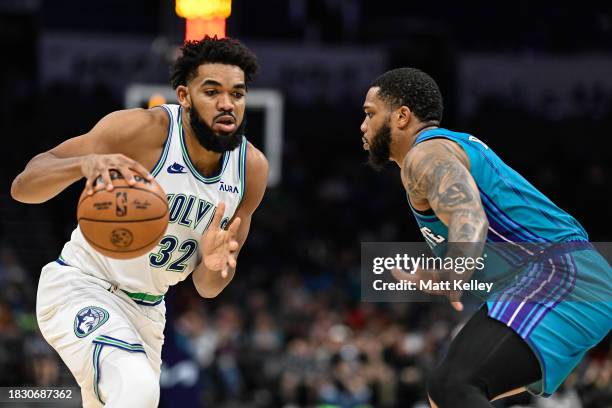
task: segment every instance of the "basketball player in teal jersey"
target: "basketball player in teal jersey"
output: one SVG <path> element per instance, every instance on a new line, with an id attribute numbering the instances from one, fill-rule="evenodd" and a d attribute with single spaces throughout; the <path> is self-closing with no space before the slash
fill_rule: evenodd
<path id="1" fill-rule="evenodd" d="M 114 189 L 108 171 L 117 168 L 132 185 L 136 174 L 158 181 L 168 196 L 170 222 L 165 235 L 150 253 L 130 260 L 109 259 L 97 252 L 86 242 L 78 226 L 57 260 L 45 266 L 41 274 L 37 298 L 37 316 L 40 329 L 45 338 L 60 354 L 81 387 L 84 407 L 157 407 L 159 398 L 159 380 L 165 318 L 164 295 L 169 287 L 192 275 L 194 285 L 202 297 L 214 298 L 228 285 L 235 273 L 237 256 L 248 235 L 252 215 L 262 199 L 267 182 L 268 164 L 265 156 L 245 139 L 244 132 L 247 85 L 259 67 L 252 52 L 236 40 L 205 37 L 202 41 L 186 43 L 172 70 L 172 85 L 176 89 L 179 105 L 166 105 L 148 110 L 136 109 L 114 112 L 105 117 L 88 133 L 68 140 L 31 160 L 24 171 L 13 182 L 11 193 L 16 200 L 26 203 L 40 203 L 54 197 L 68 186 L 84 177 L 90 195 L 99 177 L 107 190 Z"/>
<path id="2" fill-rule="evenodd" d="M 484 243 L 503 243 L 522 256 L 527 272 L 511 294 L 505 292 L 489 297 L 454 339 L 444 360 L 428 380 L 428 393 L 432 406 L 441 408 L 492 407 L 490 401 L 527 390 L 545 396 L 552 394 L 582 358 L 587 351 L 607 335 L 612 325 L 612 268 L 589 244 L 586 232 L 574 218 L 559 208 L 506 164 L 484 143 L 474 136 L 440 128 L 443 108 L 441 94 L 435 81 L 425 73 L 411 68 L 401 68 L 384 73 L 371 84 L 364 103 L 365 118 L 361 126 L 364 148 L 369 151 L 369 163 L 378 169 L 391 160 L 401 168 L 401 176 L 412 211 L 427 242 L 437 256 L 450 255 L 441 250 L 443 242 L 451 251 L 461 243 L 474 243 L 470 247 L 483 249 Z M 396 270 L 392 273 L 396 278 L 414 282 L 440 279 L 436 272 L 419 270 L 412 274 Z M 460 291 L 435 292 L 448 296 L 456 310 L 461 310 Z M 534 245 L 545 248 L 536 254 L 529 250 Z"/>

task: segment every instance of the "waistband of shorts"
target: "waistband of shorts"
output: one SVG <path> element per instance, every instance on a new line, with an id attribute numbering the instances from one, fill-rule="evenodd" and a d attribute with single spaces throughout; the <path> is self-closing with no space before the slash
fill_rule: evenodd
<path id="1" fill-rule="evenodd" d="M 164 299 L 164 295 L 153 295 L 148 293 L 134 292 L 130 292 L 123 289 L 119 289 L 134 301 L 135 303 L 146 306 L 155 306 L 161 303 Z"/>
<path id="2" fill-rule="evenodd" d="M 105 287 L 109 292 L 114 293 L 120 290 L 128 296 L 131 300 L 140 305 L 149 306 L 155 306 L 160 304 L 164 299 L 164 295 L 155 295 L 147 293 L 141 292 L 131 292 L 120 288 L 115 284 L 106 281 L 96 277 L 91 277 L 96 279 L 96 283 L 106 283 Z M 63 266 L 71 267 L 61 255 L 54 261 Z"/>
<path id="3" fill-rule="evenodd" d="M 552 244 L 551 246 L 543 250 L 536 254 L 537 258 L 539 261 L 550 258 L 561 256 L 575 252 L 585 250 L 595 250 L 594 246 L 590 242 L 586 241 L 566 241 L 568 242 L 556 243 Z"/>

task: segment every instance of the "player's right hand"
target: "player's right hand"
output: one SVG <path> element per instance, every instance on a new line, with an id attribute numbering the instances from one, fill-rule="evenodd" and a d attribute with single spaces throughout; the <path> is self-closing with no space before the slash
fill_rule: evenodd
<path id="1" fill-rule="evenodd" d="M 240 217 L 236 217 L 229 225 L 226 229 L 222 228 L 222 221 L 225 210 L 225 203 L 221 201 L 215 211 L 211 224 L 202 237 L 200 246 L 202 250 L 203 262 L 205 267 L 209 270 L 215 272 L 219 272 L 221 277 L 225 280 L 229 275 L 229 270 L 236 267 L 236 259 L 239 246 L 236 236 L 241 223 Z"/>
<path id="2" fill-rule="evenodd" d="M 146 179 L 152 181 L 153 177 L 146 168 L 136 161 L 122 154 L 90 154 L 82 157 L 80 163 L 82 175 L 87 179 L 85 188 L 88 195 L 93 194 L 94 184 L 100 176 L 102 181 L 97 183 L 109 191 L 113 190 L 113 185 L 110 174 L 111 169 L 117 170 L 127 181 L 130 186 L 136 183 L 135 175 L 137 174 Z"/>

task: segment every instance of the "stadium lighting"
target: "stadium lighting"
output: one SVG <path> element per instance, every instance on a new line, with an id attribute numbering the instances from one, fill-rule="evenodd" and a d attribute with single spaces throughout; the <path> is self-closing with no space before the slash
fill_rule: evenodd
<path id="1" fill-rule="evenodd" d="M 231 14 L 231 0 L 176 0 L 176 6 L 175 10 L 177 15 L 186 19 L 185 41 L 194 40 L 203 38 L 205 35 L 221 37 L 225 37 L 226 20 Z"/>

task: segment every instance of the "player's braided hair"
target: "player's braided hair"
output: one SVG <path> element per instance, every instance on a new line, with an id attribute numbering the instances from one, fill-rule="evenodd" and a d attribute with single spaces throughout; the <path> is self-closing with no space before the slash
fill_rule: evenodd
<path id="1" fill-rule="evenodd" d="M 438 125 L 441 121 L 443 112 L 443 105 L 442 96 L 438 86 L 434 80 L 427 74 L 415 68 L 400 68 L 386 72 L 374 80 L 370 87 L 379 87 L 378 96 L 389 105 L 393 109 L 403 106 L 407 106 L 420 121 L 426 122 L 435 121 Z"/>
<path id="2" fill-rule="evenodd" d="M 195 76 L 199 66 L 206 63 L 218 63 L 237 66 L 243 70 L 246 82 L 250 82 L 258 71 L 259 67 L 254 53 L 239 41 L 231 38 L 221 38 L 206 36 L 202 40 L 196 41 L 187 41 L 181 49 L 182 54 L 173 64 L 171 70 L 171 83 L 174 90 L 180 85 L 186 85 L 188 81 Z"/>

